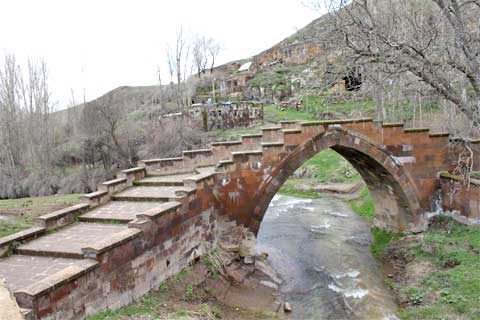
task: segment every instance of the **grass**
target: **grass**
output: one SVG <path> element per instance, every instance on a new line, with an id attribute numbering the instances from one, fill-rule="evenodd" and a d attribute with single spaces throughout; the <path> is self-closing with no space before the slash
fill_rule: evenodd
<path id="1" fill-rule="evenodd" d="M 430 297 L 430 302 L 409 308 L 401 313 L 402 319 L 480 319 L 480 230 L 476 227 L 462 225 L 448 218 L 440 218 L 441 226 L 435 226 L 426 233 L 423 243 L 414 249 L 413 256 L 416 261 L 426 260 L 434 264 L 438 270 L 427 274 L 417 286 L 418 291 L 422 293 L 424 297 Z M 423 250 L 426 246 L 430 248 L 427 252 Z"/>
<path id="2" fill-rule="evenodd" d="M 236 140 L 238 139 L 243 135 L 261 133 L 261 126 L 254 126 L 256 127 L 246 128 L 240 128 L 223 130 L 219 129 L 213 131 L 213 134 L 217 137 L 218 141 L 232 140 Z"/>
<path id="3" fill-rule="evenodd" d="M 195 268 L 209 267 L 209 263 L 207 258 L 202 258 L 198 265 L 188 267 L 178 274 L 163 282 L 158 289 L 151 291 L 136 301 L 126 306 L 114 311 L 110 310 L 98 313 L 87 317 L 87 320 L 110 320 L 137 319 L 181 319 L 185 318 L 206 319 L 229 319 L 224 313 L 235 314 L 240 319 L 277 319 L 277 317 L 263 312 L 251 311 L 237 307 L 229 307 L 224 305 L 220 302 L 210 293 L 212 289 L 208 287 L 208 283 L 202 282 L 193 285 L 194 279 L 198 279 L 198 272 L 202 272 Z M 210 268 L 214 268 L 211 264 Z"/>
<path id="4" fill-rule="evenodd" d="M 279 194 L 298 197 L 304 198 L 308 198 L 317 199 L 321 198 L 320 194 L 319 194 L 312 190 L 305 191 L 297 189 L 296 187 L 298 183 L 299 182 L 294 179 L 288 179 L 280 189 L 278 192 Z"/>
<path id="5" fill-rule="evenodd" d="M 264 107 L 264 117 L 266 121 L 271 122 L 278 122 L 284 120 L 289 120 L 308 121 L 315 120 L 314 114 L 300 110 L 291 109 L 289 108 L 282 111 L 277 105 L 268 105 Z"/>
<path id="6" fill-rule="evenodd" d="M 0 237 L 4 237 L 28 228 L 32 226 L 35 218 L 41 215 L 48 213 L 79 203 L 80 194 L 72 194 L 70 195 L 62 195 L 43 197 L 36 197 L 16 199 L 0 200 Z"/>
<path id="7" fill-rule="evenodd" d="M 361 176 L 354 169 L 346 159 L 331 149 L 327 149 L 318 153 L 304 163 L 301 167 L 302 169 L 306 168 L 311 170 L 315 179 L 320 183 L 336 183 L 357 181 L 361 180 Z"/>
<path id="8" fill-rule="evenodd" d="M 334 104 L 328 103 L 328 97 L 324 96 L 306 96 L 303 100 L 305 108 L 308 112 L 313 114 L 321 112 L 331 112 L 340 113 L 348 117 L 353 116 L 364 116 L 373 114 L 376 110 L 375 103 L 371 100 L 349 102 Z"/>
<path id="9" fill-rule="evenodd" d="M 368 221 L 372 221 L 374 217 L 375 213 L 374 203 L 373 200 L 370 195 L 369 192 L 368 188 L 365 187 L 360 193 L 360 198 L 352 201 L 350 201 L 350 205 L 353 211 L 359 215 L 359 216 Z"/>
<path id="10" fill-rule="evenodd" d="M 159 316 L 157 309 L 164 301 L 164 299 L 167 293 L 160 289 L 152 291 L 137 301 L 127 306 L 117 310 L 113 311 L 109 310 L 87 317 L 87 320 L 118 320 L 122 319 L 126 317 L 130 317 L 138 315 L 149 315 L 155 317 Z"/>
<path id="11" fill-rule="evenodd" d="M 377 258 L 381 257 L 387 247 L 392 240 L 400 238 L 402 235 L 402 233 L 397 233 L 386 231 L 376 227 L 372 227 L 371 232 L 373 237 L 373 241 L 370 248 L 373 256 Z"/>

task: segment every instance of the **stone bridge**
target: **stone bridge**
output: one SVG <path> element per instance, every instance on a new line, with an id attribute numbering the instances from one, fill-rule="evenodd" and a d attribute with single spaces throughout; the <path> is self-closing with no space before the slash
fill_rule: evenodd
<path id="1" fill-rule="evenodd" d="M 125 170 L 114 180 L 102 183 L 96 192 L 83 196 L 84 203 L 39 217 L 36 226 L 0 240 L 0 273 L 25 315 L 33 319 L 78 319 L 106 309 L 115 309 L 128 304 L 176 273 L 216 245 L 219 221 L 245 225 L 256 233 L 271 199 L 294 171 L 315 154 L 329 147 L 347 159 L 362 175 L 374 199 L 376 211 L 375 225 L 389 230 L 419 232 L 427 227 L 428 213 L 433 211 L 435 200 L 441 198 L 443 207 L 456 219 L 464 223 L 475 224 L 480 222 L 480 182 L 473 179 L 468 187 L 460 177 L 450 174 L 457 163 L 459 149 L 450 143 L 448 133 L 431 133 L 427 128 L 404 129 L 402 124 L 373 122 L 370 118 L 353 120 L 306 122 L 281 122 L 278 127 L 265 128 L 258 134 L 242 136 L 239 141 L 215 142 L 207 149 L 186 151 L 178 158 L 144 160 L 139 163 L 139 167 Z M 475 168 L 479 169 L 480 141 L 471 141 L 475 155 Z"/>

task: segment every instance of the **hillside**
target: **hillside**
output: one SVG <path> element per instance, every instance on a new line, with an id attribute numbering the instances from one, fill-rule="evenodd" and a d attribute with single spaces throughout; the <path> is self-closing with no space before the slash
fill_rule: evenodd
<path id="1" fill-rule="evenodd" d="M 303 90 L 325 88 L 339 80 L 332 73 L 333 68 L 326 66 L 333 63 L 332 52 L 334 51 L 330 47 L 330 29 L 327 22 L 328 16 L 323 16 L 313 21 L 306 26 L 275 45 L 252 57 L 230 62 L 214 68 L 213 73 L 207 72 L 199 79 L 196 75 L 192 75 L 186 83 L 194 87 L 192 99 L 196 102 L 203 101 L 211 96 L 211 88 L 212 79 L 216 78 L 216 89 L 222 100 L 262 100 L 266 102 L 277 102 L 296 95 Z M 141 109 L 156 108 L 160 104 L 159 97 L 159 86 L 124 86 L 117 88 L 94 100 L 87 102 L 91 105 L 97 105 L 109 97 L 109 101 L 129 113 Z M 240 66 L 248 62 L 252 63 L 248 70 L 239 71 Z M 84 103 L 72 108 L 79 112 L 83 109 Z M 66 110 L 56 112 L 65 120 Z"/>

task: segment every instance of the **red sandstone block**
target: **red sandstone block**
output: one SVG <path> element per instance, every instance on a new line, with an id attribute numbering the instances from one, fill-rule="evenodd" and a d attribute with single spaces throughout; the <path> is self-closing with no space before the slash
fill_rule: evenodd
<path id="1" fill-rule="evenodd" d="M 86 212 L 90 208 L 90 204 L 86 203 L 75 205 L 70 207 L 47 214 L 40 216 L 35 219 L 39 224 L 47 229 L 55 228 L 67 225 L 73 223 L 78 216 Z"/>

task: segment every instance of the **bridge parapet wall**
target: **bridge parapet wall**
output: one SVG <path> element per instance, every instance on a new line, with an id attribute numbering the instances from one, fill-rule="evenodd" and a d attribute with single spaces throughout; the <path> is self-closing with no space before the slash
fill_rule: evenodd
<path id="1" fill-rule="evenodd" d="M 442 173 L 441 176 L 441 203 L 443 210 L 447 212 L 447 215 L 450 215 L 461 223 L 472 225 L 480 225 L 480 180 L 472 180 L 468 186 L 462 177 L 457 176 L 446 173 Z"/>

